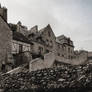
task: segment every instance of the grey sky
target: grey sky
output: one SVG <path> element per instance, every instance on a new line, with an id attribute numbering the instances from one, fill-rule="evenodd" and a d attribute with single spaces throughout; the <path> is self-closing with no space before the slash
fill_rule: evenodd
<path id="1" fill-rule="evenodd" d="M 8 21 L 12 23 L 16 23 L 20 20 L 24 25 L 28 26 L 28 28 L 30 28 L 35 25 L 38 25 L 39 27 L 39 29 L 44 27 L 48 24 L 51 24 L 51 26 L 56 36 L 64 34 L 65 35 L 72 38 L 71 39 L 75 42 L 74 43 L 76 49 L 80 49 L 91 50 L 92 52 L 92 0 L 0 0 L 0 1 L 2 5 L 7 7 L 8 9 Z"/>

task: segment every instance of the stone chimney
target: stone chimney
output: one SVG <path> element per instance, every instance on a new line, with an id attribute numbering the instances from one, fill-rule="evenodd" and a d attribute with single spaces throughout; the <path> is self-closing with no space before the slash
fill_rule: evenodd
<path id="1" fill-rule="evenodd" d="M 6 7 L 2 7 L 0 3 L 0 17 L 1 15 L 3 19 L 7 22 L 7 8 Z"/>

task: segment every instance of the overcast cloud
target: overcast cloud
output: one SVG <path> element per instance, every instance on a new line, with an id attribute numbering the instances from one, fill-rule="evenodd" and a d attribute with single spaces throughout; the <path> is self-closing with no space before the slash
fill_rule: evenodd
<path id="1" fill-rule="evenodd" d="M 63 34 L 71 38 L 74 42 L 75 47 L 76 49 L 80 49 L 91 50 L 92 52 L 92 0 L 0 0 L 0 1 L 2 5 L 7 7 L 8 9 L 8 22 L 15 23 L 16 23 L 20 20 L 23 24 L 24 25 L 28 26 L 28 28 L 32 28 L 30 27 L 37 25 L 39 26 L 39 29 L 44 27 L 48 24 L 51 24 L 51 26 L 56 36 L 62 35 Z"/>

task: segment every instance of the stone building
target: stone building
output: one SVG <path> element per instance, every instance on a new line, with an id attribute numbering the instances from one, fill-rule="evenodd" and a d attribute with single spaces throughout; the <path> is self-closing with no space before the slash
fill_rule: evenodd
<path id="1" fill-rule="evenodd" d="M 73 42 L 70 38 L 63 35 L 56 37 L 49 23 L 46 27 L 45 27 L 39 30 L 37 25 L 33 27 L 29 30 L 28 29 L 26 26 L 22 25 L 22 24 L 20 21 L 16 24 L 9 23 L 8 25 L 7 20 L 7 9 L 0 6 L 0 72 L 1 70 L 5 71 L 10 70 L 13 68 L 26 63 L 29 63 L 30 69 L 33 68 L 33 70 L 35 70 L 45 68 L 53 67 L 53 65 L 55 66 L 59 66 L 63 63 L 61 62 L 76 65 L 81 64 L 86 61 L 87 61 L 89 56 L 89 60 L 90 59 L 92 55 L 86 51 L 74 51 L 74 46 Z"/>
<path id="2" fill-rule="evenodd" d="M 45 52 L 47 53 L 51 52 L 55 52 L 55 46 L 56 48 L 55 43 L 56 39 L 55 35 L 52 30 L 51 26 L 48 24 L 46 27 L 40 30 L 39 31 L 43 42 L 45 47 Z"/>
<path id="3" fill-rule="evenodd" d="M 54 34 L 50 25 L 47 25 L 46 27 L 40 30 L 39 31 L 37 26 L 35 26 L 29 30 L 28 35 L 29 36 L 27 36 L 30 41 L 33 42 L 32 51 L 33 49 L 32 53 L 34 54 L 38 54 L 43 55 L 50 52 L 55 52 L 55 42 L 56 38 Z"/>
<path id="4" fill-rule="evenodd" d="M 17 24 L 15 24 L 9 23 L 9 25 L 13 32 L 15 31 L 20 33 L 24 35 L 25 37 L 27 35 L 28 31 L 27 27 L 23 25 L 22 24 L 19 20 Z"/>
<path id="5" fill-rule="evenodd" d="M 74 48 L 73 41 L 69 38 L 63 35 L 60 36 L 56 38 L 59 40 L 59 44 L 60 42 L 63 46 L 62 47 L 63 54 L 64 52 L 63 56 L 68 59 L 72 59 L 74 55 Z"/>
<path id="6" fill-rule="evenodd" d="M 11 70 L 12 66 L 12 62 L 13 64 L 12 59 L 11 48 L 12 48 L 11 44 L 12 40 L 12 33 L 11 29 L 10 29 L 8 24 L 7 21 L 7 9 L 6 8 L 2 8 L 0 5 L 0 71 L 6 71 Z"/>
<path id="7" fill-rule="evenodd" d="M 10 27 L 13 33 L 12 37 L 13 35 L 12 44 L 12 53 L 14 60 L 15 67 L 16 67 L 22 64 L 27 63 L 32 59 L 31 55 L 32 57 L 31 52 L 32 52 L 31 45 L 33 45 L 28 39 L 25 35 L 25 33 L 28 33 L 24 31 L 26 30 L 25 27 L 20 24 L 20 22 L 17 23 L 19 24 L 9 24 Z"/>

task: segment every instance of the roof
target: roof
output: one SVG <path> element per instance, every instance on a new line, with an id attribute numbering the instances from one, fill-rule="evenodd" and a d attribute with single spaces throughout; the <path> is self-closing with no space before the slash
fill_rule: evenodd
<path id="1" fill-rule="evenodd" d="M 66 39 L 68 38 L 64 35 L 61 35 L 56 38 L 60 40 L 62 39 Z"/>
<path id="2" fill-rule="evenodd" d="M 19 41 L 31 44 L 33 43 L 31 42 L 22 34 L 18 32 L 13 32 L 13 39 Z"/>
<path id="3" fill-rule="evenodd" d="M 39 33 L 43 33 L 45 30 L 49 29 L 53 30 L 52 29 L 49 23 L 47 26 L 39 30 Z"/>
<path id="4" fill-rule="evenodd" d="M 63 44 L 58 40 L 60 39 L 56 38 L 56 42 L 60 44 Z"/>

